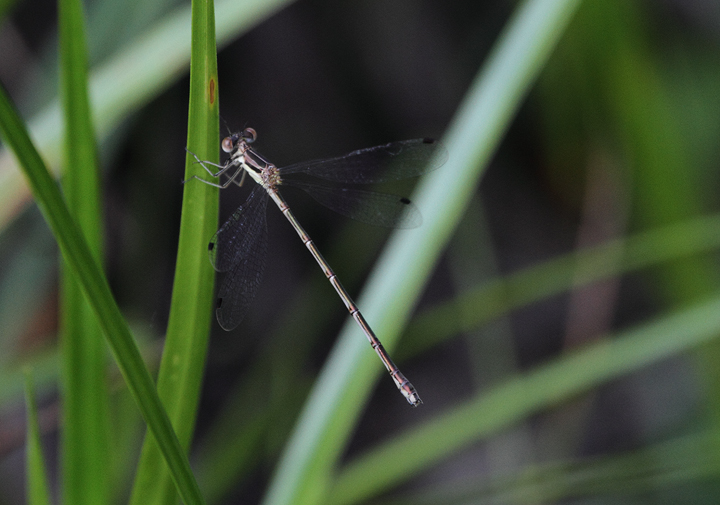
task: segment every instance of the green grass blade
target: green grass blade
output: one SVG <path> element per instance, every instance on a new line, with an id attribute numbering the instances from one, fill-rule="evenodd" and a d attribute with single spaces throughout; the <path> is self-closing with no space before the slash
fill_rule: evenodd
<path id="1" fill-rule="evenodd" d="M 105 371 L 106 353 L 104 345 L 99 336 L 101 331 L 96 319 L 72 270 L 65 265 L 62 279 L 60 348 L 62 357 L 61 392 L 62 396 L 61 467 L 61 490 L 64 503 L 101 505 L 110 502 L 110 467 L 107 463 L 109 448 L 109 402 Z M 63 177 L 63 191 L 74 218 L 80 227 L 96 261 L 101 264 L 102 227 L 97 153 L 87 90 L 87 57 L 83 9 L 80 0 L 60 0 L 59 5 L 59 42 L 62 104 L 65 123 Z"/>
<path id="2" fill-rule="evenodd" d="M 411 321 L 405 332 L 405 336 L 412 337 L 412 346 L 402 347 L 396 355 L 400 359 L 422 353 L 454 335 L 477 328 L 491 320 L 506 314 L 518 308 L 592 282 L 659 265 L 666 262 L 690 257 L 720 248 L 720 215 L 715 214 L 691 219 L 678 223 L 642 232 L 629 237 L 610 241 L 600 245 L 557 257 L 550 260 L 486 282 L 458 296 L 454 299 L 426 310 Z M 619 263 L 615 261 L 617 257 L 623 258 Z"/>
<path id="3" fill-rule="evenodd" d="M 376 503 L 410 504 L 421 505 L 441 503 L 450 505 L 472 503 L 514 504 L 523 503 L 553 503 L 602 496 L 611 496 L 612 503 L 633 503 L 620 497 L 645 497 L 649 493 L 673 493 L 679 486 L 700 485 L 715 478 L 720 468 L 720 434 L 713 430 L 683 435 L 673 439 L 619 454 L 537 463 L 521 469 L 514 473 L 501 472 L 479 479 L 475 475 L 419 493 L 411 493 L 405 499 L 382 501 Z"/>
<path id="4" fill-rule="evenodd" d="M 419 427 L 410 430 L 350 463 L 336 479 L 329 503 L 346 505 L 364 500 L 379 493 L 468 446 L 516 423 L 541 410 L 571 399 L 603 383 L 708 342 L 716 341 L 720 327 L 720 297 L 715 297 L 681 311 L 660 317 L 637 328 L 604 338 L 580 351 L 576 351 L 530 373 L 520 375 L 435 418 Z"/>
<path id="5" fill-rule="evenodd" d="M 11 103 L 4 89 L 0 87 L 0 133 L 13 151 L 30 184 L 36 201 L 57 240 L 63 257 L 81 284 L 86 298 L 90 302 L 117 363 L 147 424 L 157 441 L 170 468 L 180 495 L 187 505 L 201 504 L 203 501 L 188 462 L 155 389 L 155 385 L 142 359 L 128 327 L 113 298 L 108 284 L 67 207 L 56 184 L 31 141 L 22 121 Z"/>
<path id="6" fill-rule="evenodd" d="M 484 68 L 467 95 L 445 139 L 451 157 L 445 167 L 423 179 L 414 198 L 425 219 L 423 226 L 416 230 L 400 231 L 393 235 L 359 302 L 368 320 L 374 326 L 387 348 L 392 349 L 427 277 L 460 218 L 491 155 L 495 150 L 513 115 L 535 79 L 579 3 L 575 0 L 530 0 L 520 4 Z M 367 348 L 367 343 L 352 321 L 348 323 L 334 348 L 296 426 L 273 479 L 264 504 L 317 503 L 323 501 L 334 468 L 380 369 L 377 359 Z M 414 382 L 422 397 L 422 381 Z"/>
<path id="7" fill-rule="evenodd" d="M 27 409 L 27 430 L 26 453 L 27 491 L 27 504 L 32 505 L 51 505 L 50 494 L 45 462 L 42 449 L 35 392 L 31 372 L 26 368 L 25 373 L 25 393 Z"/>
<path id="8" fill-rule="evenodd" d="M 181 226 L 169 323 L 158 378 L 158 392 L 165 405 L 181 444 L 187 450 L 192 439 L 204 366 L 211 320 L 214 272 L 205 253 L 209 239 L 217 229 L 218 189 L 196 182 L 190 182 L 184 186 Z M 214 9 L 213 2 L 193 1 L 192 6 L 192 45 L 188 129 L 188 149 L 204 160 L 218 162 L 218 93 Z M 151 437 L 146 437 L 131 499 L 133 504 L 170 504 L 176 502 L 176 494 L 171 478 L 162 464 L 162 455 Z M 185 179 L 203 171 L 188 152 L 186 156 Z"/>

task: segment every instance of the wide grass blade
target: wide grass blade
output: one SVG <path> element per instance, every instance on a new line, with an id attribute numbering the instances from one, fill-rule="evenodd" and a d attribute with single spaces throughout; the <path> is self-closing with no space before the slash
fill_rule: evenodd
<path id="1" fill-rule="evenodd" d="M 211 323 L 214 273 L 206 254 L 208 240 L 217 229 L 218 215 L 218 190 L 208 185 L 190 182 L 184 186 L 181 226 L 168 330 L 158 377 L 158 392 L 165 405 L 181 444 L 187 450 L 192 439 Z M 217 162 L 219 158 L 218 139 L 218 90 L 215 34 L 214 5 L 212 1 L 192 1 L 192 42 L 187 148 L 202 159 Z M 133 504 L 170 504 L 176 502 L 176 493 L 170 476 L 162 464 L 162 455 L 152 437 L 146 437 L 131 499 Z M 185 180 L 202 170 L 189 152 L 186 157 Z"/>

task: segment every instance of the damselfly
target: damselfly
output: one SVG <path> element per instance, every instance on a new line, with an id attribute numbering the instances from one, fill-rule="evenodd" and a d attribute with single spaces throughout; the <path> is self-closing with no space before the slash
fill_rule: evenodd
<path id="1" fill-rule="evenodd" d="M 212 238 L 209 244 L 210 259 L 217 272 L 228 272 L 218 292 L 216 315 L 221 328 L 230 331 L 240 323 L 257 293 L 265 265 L 267 241 L 266 210 L 268 196 L 273 200 L 291 224 L 315 259 L 384 364 L 398 388 L 412 406 L 419 406 L 422 401 L 412 385 L 393 362 L 361 313 L 311 239 L 299 223 L 278 191 L 280 185 L 297 187 L 305 191 L 318 202 L 339 213 L 370 224 L 411 229 L 421 223 L 420 213 L 407 198 L 359 189 L 351 185 L 376 183 L 421 175 L 442 165 L 448 157 L 446 149 L 437 141 L 430 139 L 407 140 L 355 151 L 341 157 L 305 162 L 278 168 L 249 146 L 258 137 L 254 129 L 247 128 L 241 132 L 225 138 L 220 147 L 231 156 L 221 165 L 201 160 L 193 154 L 196 160 L 217 182 L 209 181 L 196 176 L 190 177 L 219 188 L 225 188 L 232 184 L 241 186 L 247 174 L 258 184 L 251 192 L 244 204 L 237 209 Z"/>

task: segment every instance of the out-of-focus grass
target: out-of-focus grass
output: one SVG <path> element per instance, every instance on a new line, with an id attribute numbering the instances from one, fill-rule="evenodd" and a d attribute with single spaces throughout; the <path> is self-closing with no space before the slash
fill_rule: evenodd
<path id="1" fill-rule="evenodd" d="M 62 498 L 63 502 L 84 505 L 107 503 L 110 498 L 111 466 L 103 464 L 110 447 L 109 397 L 106 364 L 106 346 L 100 337 L 101 328 L 70 265 L 64 264 L 62 269 L 60 319 L 62 422 L 61 442 Z M 62 171 L 63 195 L 97 263 L 103 265 L 103 230 L 100 189 L 100 173 L 95 132 L 92 122 L 87 88 L 88 62 L 84 13 L 80 0 L 60 0 L 58 10 L 60 69 L 60 91 L 64 124 Z"/>
<path id="2" fill-rule="evenodd" d="M 50 495 L 49 480 L 47 474 L 47 466 L 43 452 L 38 419 L 38 412 L 35 389 L 32 379 L 32 373 L 29 368 L 25 370 L 25 395 L 27 418 L 26 462 L 27 498 L 28 505 L 47 505 L 51 504 Z"/>

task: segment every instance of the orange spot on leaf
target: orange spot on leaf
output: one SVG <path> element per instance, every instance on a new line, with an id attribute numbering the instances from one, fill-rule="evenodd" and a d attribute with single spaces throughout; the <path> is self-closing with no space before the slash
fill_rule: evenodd
<path id="1" fill-rule="evenodd" d="M 209 84 L 209 100 L 212 106 L 215 102 L 216 96 L 216 83 L 214 78 L 211 78 Z"/>

